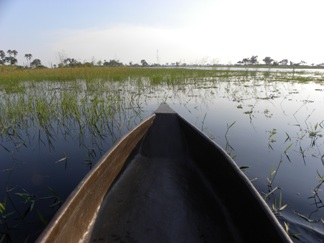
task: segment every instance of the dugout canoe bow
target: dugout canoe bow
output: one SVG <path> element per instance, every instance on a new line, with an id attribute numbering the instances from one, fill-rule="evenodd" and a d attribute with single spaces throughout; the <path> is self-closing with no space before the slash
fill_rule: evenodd
<path id="1" fill-rule="evenodd" d="M 103 156 L 73 191 L 38 239 L 38 242 L 266 242 L 292 242 L 275 216 L 250 181 L 223 149 L 174 111 L 166 104 L 161 104 L 159 108 L 147 119 L 122 138 L 114 147 Z"/>

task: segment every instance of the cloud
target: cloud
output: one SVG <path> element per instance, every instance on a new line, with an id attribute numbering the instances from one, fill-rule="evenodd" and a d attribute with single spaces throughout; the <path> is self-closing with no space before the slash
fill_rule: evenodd
<path id="1" fill-rule="evenodd" d="M 118 59 L 125 63 L 131 62 L 139 63 L 141 59 L 145 59 L 150 63 L 157 62 L 157 49 L 161 63 L 183 61 L 190 63 L 198 62 L 202 59 L 217 59 L 222 63 L 235 63 L 239 60 L 254 55 L 258 55 L 260 61 L 266 56 L 271 56 L 274 60 L 288 59 L 296 62 L 301 60 L 318 63 L 323 62 L 322 58 L 324 54 L 320 47 L 324 40 L 322 33 L 318 29 L 318 10 L 310 17 L 302 16 L 303 8 L 310 8 L 300 3 L 296 4 L 292 2 L 279 4 L 283 9 L 272 3 L 265 5 L 256 1 L 238 2 L 233 6 L 230 1 L 208 2 L 208 8 L 202 5 L 194 9 L 194 15 L 188 12 L 181 25 L 162 25 L 150 24 L 149 19 L 145 24 L 115 23 L 105 27 L 78 30 L 72 29 L 60 30 L 51 34 L 51 43 L 48 48 L 54 53 L 64 49 L 68 57 L 75 58 L 80 61 L 89 60 L 93 57 L 97 60 L 103 60 Z M 291 9 L 294 12 L 286 12 Z"/>
<path id="2" fill-rule="evenodd" d="M 159 52 L 159 56 L 162 63 L 183 60 L 193 61 L 200 57 L 210 54 L 210 50 L 205 46 L 210 46 L 211 42 L 210 38 L 205 38 L 203 34 L 199 33 L 190 29 L 181 28 L 177 29 L 159 28 L 136 26 L 124 26 L 117 26 L 105 29 L 95 30 L 61 31 L 55 35 L 56 41 L 53 41 L 50 48 L 54 51 L 65 50 L 68 56 L 78 59 L 83 62 L 83 58 L 91 59 L 93 56 L 98 60 L 118 59 L 123 62 L 133 61 L 134 63 L 139 62 L 143 58 L 152 63 L 157 61 L 157 49 Z"/>
<path id="3" fill-rule="evenodd" d="M 29 18 L 18 14 L 15 9 L 14 15 L 22 18 L 13 22 L 7 13 L 5 20 L 2 24 L 6 38 L 2 39 L 2 49 L 18 49 L 20 65 L 24 61 L 23 53 L 32 53 L 34 58 L 40 58 L 44 65 L 58 63 L 57 53 L 64 50 L 67 56 L 81 61 L 102 60 L 118 59 L 125 63 L 132 61 L 137 64 L 141 59 L 145 59 L 150 63 L 156 62 L 158 51 L 161 63 L 183 61 L 189 63 L 198 61 L 202 59 L 217 59 L 222 63 L 234 62 L 253 55 L 258 55 L 261 60 L 266 56 L 270 56 L 274 59 L 279 60 L 285 58 L 294 61 L 303 60 L 316 63 L 323 62 L 324 50 L 322 46 L 324 39 L 321 29 L 323 0 L 309 0 L 309 2 L 298 0 L 263 2 L 255 0 L 240 1 L 230 0 L 220 0 L 186 1 L 182 0 L 158 2 L 143 0 L 139 1 L 117 1 L 116 3 L 96 4 L 86 2 L 78 6 L 78 12 L 74 8 L 75 3 L 42 5 L 36 4 L 18 4 L 21 11 L 35 8 L 43 16 L 33 15 Z M 55 14 L 60 11 L 59 15 Z"/>

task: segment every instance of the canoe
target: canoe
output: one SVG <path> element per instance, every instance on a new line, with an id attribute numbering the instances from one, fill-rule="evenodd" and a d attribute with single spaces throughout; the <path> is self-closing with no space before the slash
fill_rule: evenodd
<path id="1" fill-rule="evenodd" d="M 71 194 L 39 237 L 37 242 L 265 242 L 292 242 L 272 212 L 249 180 L 222 148 L 211 140 L 196 128 L 175 112 L 166 104 L 161 104 L 159 108 L 146 120 L 125 136 L 109 151 L 102 157 Z"/>

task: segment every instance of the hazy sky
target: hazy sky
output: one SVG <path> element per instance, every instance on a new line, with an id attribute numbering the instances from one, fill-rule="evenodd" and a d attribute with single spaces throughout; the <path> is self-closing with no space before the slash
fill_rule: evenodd
<path id="1" fill-rule="evenodd" d="M 40 58 L 44 65 L 48 66 L 59 63 L 59 53 L 64 57 L 74 58 L 80 61 L 104 60 L 117 59 L 124 63 L 132 62 L 139 63 L 143 58 L 149 63 L 163 63 L 180 62 L 192 63 L 217 62 L 226 64 L 233 63 L 253 55 L 258 55 L 259 62 L 267 55 L 279 61 L 285 58 L 294 62 L 305 61 L 309 64 L 324 63 L 324 36 L 323 27 L 324 19 L 323 14 L 324 0 L 274 0 L 270 1 L 252 0 L 167 0 L 160 1 L 148 0 L 0 0 L 0 50 L 14 49 L 18 51 L 18 60 L 20 65 L 27 63 L 23 55 L 30 53 L 36 58 Z"/>

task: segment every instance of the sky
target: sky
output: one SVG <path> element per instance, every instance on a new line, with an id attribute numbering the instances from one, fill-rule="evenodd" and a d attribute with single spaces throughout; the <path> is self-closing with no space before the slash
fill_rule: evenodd
<path id="1" fill-rule="evenodd" d="M 149 64 L 158 63 L 162 64 L 179 62 L 190 64 L 217 64 L 234 64 L 238 61 L 256 54 L 260 63 L 267 55 L 277 61 L 284 59 L 295 62 L 305 61 L 309 64 L 314 64 L 324 63 L 324 45 L 323 18 L 324 0 L 318 0 L 207 0 L 165 0 L 161 1 L 143 0 L 0 0 L 0 50 L 18 50 L 18 65 L 26 65 L 25 54 L 32 54 L 32 59 L 39 58 L 46 67 L 56 64 L 66 58 L 74 58 L 81 62 L 91 61 L 118 60 L 126 64 L 130 62 L 139 63 L 144 58 Z"/>

